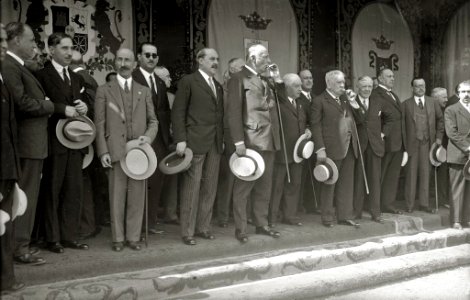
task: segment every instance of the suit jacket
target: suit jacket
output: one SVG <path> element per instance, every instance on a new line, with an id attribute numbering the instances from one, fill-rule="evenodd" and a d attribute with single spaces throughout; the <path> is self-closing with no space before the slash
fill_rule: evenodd
<path id="1" fill-rule="evenodd" d="M 182 78 L 179 82 L 172 110 L 171 119 L 173 126 L 174 139 L 175 143 L 186 141 L 188 147 L 192 150 L 194 154 L 203 154 L 207 153 L 215 141 L 220 154 L 223 150 L 223 117 L 224 113 L 223 106 L 223 88 L 215 79 L 214 82 L 217 93 L 217 99 L 206 81 L 199 71 L 197 71 Z"/>
<path id="2" fill-rule="evenodd" d="M 442 113 L 444 116 L 444 112 L 446 108 L 460 101 L 457 95 L 455 93 L 453 96 L 449 97 L 445 107 L 444 109 L 441 108 Z M 444 133 L 442 141 L 442 146 L 446 148 L 447 149 L 448 142 L 448 138 L 446 133 L 444 129 Z"/>
<path id="3" fill-rule="evenodd" d="M 311 93 L 310 92 L 311 100 L 309 100 L 302 92 L 299 97 L 296 100 L 298 104 L 300 103 L 303 107 L 307 113 L 307 126 L 311 127 L 310 126 L 310 116 L 311 104 L 314 98 L 315 98 L 313 94 Z"/>
<path id="4" fill-rule="evenodd" d="M 10 55 L 7 55 L 2 63 L 2 73 L 4 77 L 5 84 L 11 92 L 12 97 L 16 107 L 18 126 L 18 153 L 21 158 L 40 159 L 46 158 L 48 154 L 48 118 L 54 111 L 54 103 L 45 99 L 46 94 L 40 83 L 33 74 Z"/>
<path id="5" fill-rule="evenodd" d="M 447 107 L 444 113 L 445 119 L 445 128 L 449 141 L 447 148 L 447 163 L 464 164 L 467 162 L 469 153 L 468 149 L 470 146 L 470 114 L 460 102 L 458 102 L 448 107 Z"/>
<path id="6" fill-rule="evenodd" d="M 370 97 L 371 101 L 382 101 L 382 109 L 380 113 L 382 117 L 382 131 L 385 135 L 384 139 L 385 143 L 385 152 L 407 151 L 406 138 L 404 104 L 400 102 L 398 96 L 392 92 L 393 95 L 396 101 L 389 95 L 386 90 L 379 86 L 373 90 Z"/>
<path id="7" fill-rule="evenodd" d="M 81 77 L 85 88 L 85 92 L 83 93 L 86 97 L 86 99 L 82 99 L 86 103 L 88 107 L 88 111 L 87 115 L 92 119 L 94 118 L 94 102 L 96 95 L 96 91 L 98 87 L 98 84 L 95 79 L 91 76 L 87 70 L 78 70 L 77 72 L 73 71 Z"/>
<path id="8" fill-rule="evenodd" d="M 293 155 L 296 142 L 301 135 L 304 134 L 307 127 L 308 112 L 308 107 L 305 107 L 298 98 L 294 101 L 298 104 L 294 107 L 283 90 L 279 91 L 279 101 L 284 133 L 288 163 L 294 163 Z M 281 163 L 285 164 L 284 149 L 282 146 L 281 151 L 277 151 L 275 158 L 276 163 Z"/>
<path id="9" fill-rule="evenodd" d="M 80 99 L 83 100 L 87 97 L 81 93 L 85 91 L 81 77 L 77 74 L 70 70 L 69 69 L 70 82 L 72 90 L 70 94 L 70 87 L 67 87 L 64 81 L 52 64 L 49 61 L 44 68 L 37 73 L 38 79 L 45 91 L 47 95 L 57 108 L 55 112 L 61 112 L 55 114 L 49 118 L 49 122 L 48 127 L 50 139 L 50 154 L 58 154 L 65 153 L 69 150 L 59 142 L 55 132 L 58 121 L 63 118 L 66 118 L 65 113 L 65 107 L 68 105 L 75 106 L 74 100 Z M 82 152 L 87 154 L 87 148 L 83 148 Z"/>
<path id="10" fill-rule="evenodd" d="M 312 133 L 316 151 L 324 147 L 328 158 L 335 160 L 340 160 L 346 157 L 349 145 L 344 143 L 347 134 L 346 127 L 346 116 L 350 116 L 353 120 L 351 128 L 351 136 L 354 155 L 358 157 L 357 140 L 357 135 L 356 128 L 352 111 L 346 100 L 340 98 L 341 102 L 341 107 L 337 102 L 326 90 L 314 99 L 311 107 Z"/>
<path id="11" fill-rule="evenodd" d="M 7 87 L 3 84 L 1 84 L 0 121 L 0 180 L 14 180 L 19 178 L 20 172 L 20 168 L 17 144 L 17 130 L 16 121 L 13 98 Z"/>
<path id="12" fill-rule="evenodd" d="M 125 147 L 126 143 L 143 135 L 147 136 L 153 141 L 157 135 L 158 129 L 158 122 L 154 111 L 154 107 L 152 102 L 150 89 L 141 85 L 134 80 L 132 82 L 132 99 L 133 103 L 132 122 L 132 136 L 127 136 L 127 122 L 124 107 L 124 103 L 121 94 L 121 87 L 116 79 L 103 85 L 98 88 L 95 100 L 95 117 L 94 121 L 97 129 L 96 142 L 98 158 L 109 152 L 112 162 L 117 162 L 126 155 Z"/>
<path id="13" fill-rule="evenodd" d="M 369 98 L 369 104 L 367 110 L 363 105 L 358 96 L 357 95 L 356 100 L 359 105 L 359 109 L 352 109 L 355 117 L 358 134 L 362 152 L 366 150 L 369 145 L 376 156 L 383 157 L 385 149 L 385 143 L 381 136 L 382 130 L 382 116 L 381 112 L 383 109 L 383 102 Z"/>
<path id="14" fill-rule="evenodd" d="M 280 145 L 279 120 L 274 95 L 272 89 L 256 75 L 245 67 L 241 71 L 233 75 L 228 82 L 228 122 L 233 143 L 244 141 L 246 147 L 261 151 L 275 151 L 281 149 Z"/>
<path id="15" fill-rule="evenodd" d="M 427 116 L 429 131 L 429 138 L 432 145 L 437 138 L 438 139 L 442 140 L 444 130 L 444 126 L 442 112 L 438 102 L 433 98 L 425 96 L 425 104 L 424 104 Z M 407 151 L 410 156 L 415 154 L 418 150 L 419 142 L 416 137 L 415 116 L 415 108 L 416 106 L 414 96 L 404 101 L 405 115 L 405 123 L 407 142 Z"/>
<path id="16" fill-rule="evenodd" d="M 172 142 L 170 132 L 171 116 L 171 112 L 168 98 L 167 93 L 167 89 L 165 83 L 154 73 L 155 82 L 157 89 L 157 95 L 156 99 L 152 99 L 155 111 L 155 113 L 159 123 L 158 131 L 158 135 L 162 139 L 165 146 L 167 150 Z M 133 79 L 142 85 L 150 88 L 143 74 L 138 67 L 132 73 Z"/>

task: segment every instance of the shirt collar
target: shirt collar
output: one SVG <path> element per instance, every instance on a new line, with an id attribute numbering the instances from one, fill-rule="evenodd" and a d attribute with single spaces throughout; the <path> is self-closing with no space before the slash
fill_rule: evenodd
<path id="1" fill-rule="evenodd" d="M 418 97 L 419 96 L 414 96 L 414 99 L 417 104 L 419 103 L 419 98 L 420 100 L 421 98 L 423 105 L 425 101 L 425 97 L 424 96 Z"/>
<path id="2" fill-rule="evenodd" d="M 153 71 L 152 73 L 147 72 L 146 70 L 141 67 L 139 67 L 140 70 L 144 76 L 144 77 L 148 82 L 149 76 L 153 75 Z"/>
<path id="3" fill-rule="evenodd" d="M 292 103 L 296 100 L 291 97 L 289 96 L 287 97 L 290 102 Z"/>
<path id="4" fill-rule="evenodd" d="M 310 95 L 311 98 L 310 92 L 309 92 L 302 90 L 302 92 L 301 90 L 302 94 L 304 94 L 307 98 L 308 100 Z"/>
<path id="5" fill-rule="evenodd" d="M 0 79 L 3 83 L 3 78 L 1 72 L 0 75 Z"/>
<path id="6" fill-rule="evenodd" d="M 8 54 L 22 65 L 24 66 L 24 60 L 22 59 L 18 56 L 12 52 L 7 50 L 7 54 Z"/>
<path id="7" fill-rule="evenodd" d="M 117 74 L 116 78 L 121 88 L 124 90 L 125 84 L 126 80 L 127 81 L 128 87 L 130 90 L 132 86 L 132 76 L 126 79 L 124 78 L 119 74 Z"/>
<path id="8" fill-rule="evenodd" d="M 380 87 L 387 91 L 387 92 L 391 92 L 391 89 L 390 89 L 385 86 L 381 84 L 379 84 L 379 88 Z"/>
<path id="9" fill-rule="evenodd" d="M 211 76 L 210 76 L 206 73 L 200 69 L 197 70 L 200 72 L 200 73 L 204 78 L 207 82 L 211 82 L 210 81 Z"/>
<path id="10" fill-rule="evenodd" d="M 360 95 L 358 93 L 358 96 L 361 101 L 361 103 L 365 103 L 364 102 L 369 100 L 369 98 L 364 98 Z"/>
<path id="11" fill-rule="evenodd" d="M 336 100 L 337 99 L 339 99 L 339 97 L 335 96 L 327 89 L 326 90 L 331 97 Z"/>
<path id="12" fill-rule="evenodd" d="M 64 69 L 66 69 L 67 74 L 68 72 L 68 68 L 66 65 L 65 67 L 61 65 L 54 60 L 52 58 L 51 62 L 54 67 L 58 73 L 59 73 L 61 77 L 62 76 L 63 70 Z"/>
<path id="13" fill-rule="evenodd" d="M 247 65 L 245 65 L 246 68 L 255 75 L 259 75 L 258 74 L 254 69 Z"/>

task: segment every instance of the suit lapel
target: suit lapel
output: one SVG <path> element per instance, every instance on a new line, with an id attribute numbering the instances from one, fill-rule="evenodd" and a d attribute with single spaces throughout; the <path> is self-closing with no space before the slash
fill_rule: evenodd
<path id="1" fill-rule="evenodd" d="M 199 71 L 199 70 L 195 72 L 195 77 L 196 81 L 202 88 L 204 90 L 212 97 L 214 101 L 216 101 L 214 93 L 205 79 Z"/>
<path id="2" fill-rule="evenodd" d="M 121 88 L 117 80 L 115 80 L 110 83 L 109 84 L 109 91 L 112 97 L 117 104 L 120 110 L 121 114 L 121 115 L 125 121 L 124 105 L 120 90 Z"/>
<path id="3" fill-rule="evenodd" d="M 325 93 L 325 98 L 326 102 L 333 106 L 337 109 L 342 113 L 343 113 L 343 108 L 326 90 Z"/>
<path id="4" fill-rule="evenodd" d="M 459 101 L 457 105 L 458 105 L 459 111 L 463 116 L 466 120 L 470 120 L 470 114 L 460 101 Z"/>
<path id="5" fill-rule="evenodd" d="M 23 65 L 22 65 L 15 59 L 12 56 L 8 55 L 7 54 L 6 59 L 8 59 L 13 63 L 19 66 L 20 70 L 21 70 L 28 76 L 32 78 L 32 79 L 37 85 L 43 93 L 44 95 L 45 93 L 45 92 L 42 86 L 35 76 L 29 71 L 30 70 Z"/>

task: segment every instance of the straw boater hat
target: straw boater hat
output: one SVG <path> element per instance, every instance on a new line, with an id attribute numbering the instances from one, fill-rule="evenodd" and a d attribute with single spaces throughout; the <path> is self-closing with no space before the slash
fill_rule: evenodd
<path id="1" fill-rule="evenodd" d="M 81 149 L 86 147 L 92 143 L 96 135 L 96 128 L 94 124 L 88 117 L 84 116 L 74 117 L 75 118 L 60 119 L 57 124 L 56 129 L 56 135 L 60 143 L 66 147 L 72 149 Z"/>
<path id="2" fill-rule="evenodd" d="M 84 156 L 82 165 L 82 169 L 84 169 L 88 167 L 91 163 L 94 157 L 94 149 L 91 143 L 88 147 L 88 153 Z"/>
<path id="3" fill-rule="evenodd" d="M 438 143 L 433 143 L 430 149 L 429 156 L 430 161 L 432 165 L 436 167 L 440 166 L 443 162 L 446 162 L 446 154 L 447 156 L 446 149 L 441 145 L 436 144 Z"/>
<path id="4" fill-rule="evenodd" d="M 313 153 L 314 147 L 314 143 L 308 138 L 307 137 L 307 133 L 306 135 L 305 133 L 300 136 L 296 142 L 293 153 L 293 158 L 296 163 L 300 163 L 301 161 L 305 159 L 309 159 Z"/>
<path id="5" fill-rule="evenodd" d="M 27 206 L 27 197 L 24 191 L 19 187 L 18 183 L 15 183 L 13 191 L 13 197 L 12 212 L 11 216 L 12 222 L 17 216 L 21 216 L 25 213 Z"/>
<path id="6" fill-rule="evenodd" d="M 10 215 L 6 212 L 4 210 L 0 210 L 0 236 L 1 236 L 5 233 L 6 229 L 6 225 L 5 225 L 10 219 Z"/>
<path id="7" fill-rule="evenodd" d="M 313 173 L 316 180 L 325 184 L 331 184 L 329 185 L 336 183 L 337 180 L 339 175 L 337 167 L 333 161 L 329 158 L 326 158 L 326 161 L 315 166 Z"/>
<path id="8" fill-rule="evenodd" d="M 127 142 L 125 149 L 127 154 L 120 160 L 120 164 L 125 174 L 129 177 L 136 180 L 142 180 L 146 179 L 152 175 L 155 171 L 157 167 L 157 158 L 155 153 L 151 146 L 147 143 L 142 143 L 136 139 Z"/>
<path id="9" fill-rule="evenodd" d="M 188 170 L 191 165 L 191 161 L 193 157 L 193 153 L 191 149 L 186 146 L 183 156 L 179 156 L 175 151 L 171 153 L 162 160 L 159 164 L 159 168 L 162 173 L 170 175 L 179 173 Z"/>
<path id="10" fill-rule="evenodd" d="M 233 174 L 238 178 L 245 181 L 253 181 L 261 177 L 265 170 L 265 164 L 263 159 L 259 153 L 251 149 L 246 149 L 246 153 L 245 156 L 239 156 L 235 153 L 232 154 L 229 161 L 229 166 Z"/>

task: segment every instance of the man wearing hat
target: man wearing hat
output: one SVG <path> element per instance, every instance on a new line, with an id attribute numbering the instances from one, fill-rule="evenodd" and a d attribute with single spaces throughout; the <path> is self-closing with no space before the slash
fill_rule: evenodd
<path id="1" fill-rule="evenodd" d="M 332 227 L 335 216 L 337 215 L 338 224 L 353 226 L 360 226 L 353 219 L 353 181 L 355 160 L 358 156 L 358 145 L 356 127 L 352 111 L 347 102 L 341 98 L 345 91 L 345 78 L 343 73 L 337 69 L 326 73 L 325 78 L 327 87 L 325 91 L 313 100 L 311 112 L 312 128 L 313 138 L 317 155 L 317 163 L 324 163 L 327 158 L 331 159 L 337 167 L 339 172 L 339 177 L 337 182 L 333 184 L 321 183 L 320 196 L 322 200 L 322 222 L 325 227 Z M 333 204 L 336 198 L 336 215 Z"/>
<path id="2" fill-rule="evenodd" d="M 252 202 L 253 220 L 257 234 L 264 234 L 277 239 L 281 234 L 268 226 L 268 216 L 272 185 L 272 177 L 274 166 L 275 152 L 280 149 L 279 119 L 277 113 L 276 103 L 273 90 L 265 79 L 260 77 L 267 75 L 271 62 L 267 49 L 260 44 L 249 46 L 246 64 L 240 72 L 234 74 L 228 82 L 228 122 L 231 135 L 238 156 L 245 156 L 248 148 L 258 151 L 264 161 L 265 170 L 261 177 L 254 181 L 245 181 L 238 178 L 234 182 L 233 195 L 234 218 L 236 230 L 235 235 L 240 242 L 244 243 L 248 242 L 247 231 L 247 214 L 246 209 L 248 198 Z M 278 68 L 274 67 L 272 72 L 273 78 L 276 82 L 281 82 Z"/>
<path id="3" fill-rule="evenodd" d="M 154 72 L 155 68 L 159 60 L 157 49 L 155 45 L 148 43 L 143 43 L 138 47 L 137 56 L 139 66 L 133 71 L 132 76 L 135 81 L 144 86 L 149 87 L 151 94 L 156 116 L 158 120 L 158 132 L 152 146 L 155 151 L 158 160 L 162 160 L 165 156 L 169 154 L 169 147 L 172 142 L 170 134 L 171 113 L 167 93 L 167 89 L 164 82 Z M 149 191 L 149 204 L 148 208 L 149 224 L 149 232 L 153 234 L 157 233 L 156 227 L 158 210 L 160 205 L 160 201 L 163 197 L 162 193 L 164 185 L 170 184 L 167 177 L 158 168 L 148 181 Z"/>
<path id="4" fill-rule="evenodd" d="M 303 164 L 304 157 L 293 152 L 297 150 L 302 151 L 296 144 L 300 136 L 305 140 L 310 140 L 311 136 L 310 129 L 307 128 L 308 112 L 309 105 L 306 107 L 298 100 L 302 90 L 301 85 L 301 78 L 296 74 L 290 73 L 283 76 L 283 81 L 286 88 L 279 91 L 279 102 L 282 120 L 284 127 L 284 132 L 286 151 L 285 153 L 283 148 L 276 152 L 273 176 L 272 196 L 270 206 L 269 219 L 269 223 L 273 225 L 277 222 L 280 204 L 282 203 L 282 213 L 283 217 L 282 221 L 287 224 L 300 226 L 302 225 L 297 214 L 297 210 L 300 199 Z M 290 182 L 288 181 L 287 172 L 289 168 Z M 286 167 L 285 155 L 288 163 Z"/>
<path id="5" fill-rule="evenodd" d="M 436 210 L 429 207 L 429 185 L 430 171 L 429 150 L 434 141 L 437 145 L 441 145 L 444 130 L 444 126 L 442 112 L 437 101 L 425 95 L 426 87 L 424 79 L 415 77 L 412 81 L 412 86 L 413 96 L 404 102 L 405 114 L 405 125 L 407 141 L 407 149 L 409 160 L 405 168 L 405 191 L 404 195 L 407 207 L 407 212 L 412 213 L 415 207 L 415 198 L 418 197 L 419 201 L 419 210 L 434 214 Z M 417 192 L 417 183 L 420 189 Z"/>
<path id="6" fill-rule="evenodd" d="M 98 87 L 95 103 L 95 121 L 97 128 L 97 136 L 96 141 L 97 153 L 104 168 L 110 168 L 108 173 L 112 237 L 113 243 L 112 250 L 117 251 L 122 251 L 125 241 L 127 246 L 134 250 L 140 250 L 138 243 L 140 239 L 145 201 L 145 180 L 135 180 L 125 170 L 132 169 L 132 165 L 127 166 L 127 159 L 126 146 L 131 142 L 136 142 L 135 147 L 143 151 L 146 155 L 143 162 L 149 165 L 141 172 L 145 173 L 148 169 L 154 167 L 144 147 L 150 145 L 157 135 L 158 125 L 152 101 L 150 89 L 134 81 L 131 73 L 136 64 L 133 50 L 122 48 L 117 51 L 115 59 L 115 68 L 118 72 L 117 79 Z M 126 162 L 127 169 L 123 169 L 122 161 Z"/>
<path id="7" fill-rule="evenodd" d="M 459 102 L 452 105 L 447 108 L 444 113 L 445 121 L 445 127 L 449 142 L 447 149 L 447 161 L 449 168 L 450 187 L 449 191 L 449 195 L 451 207 L 452 226 L 456 229 L 462 229 L 462 224 L 466 222 L 465 226 L 470 227 L 470 191 L 469 168 L 470 138 L 469 134 L 470 128 L 470 81 L 463 81 L 458 86 L 458 90 Z"/>
<path id="8" fill-rule="evenodd" d="M 218 173 L 223 141 L 223 88 L 214 78 L 218 68 L 219 58 L 218 54 L 213 48 L 203 48 L 197 52 L 198 71 L 182 78 L 179 83 L 172 110 L 172 119 L 174 139 L 177 144 L 176 151 L 179 155 L 183 155 L 187 146 L 193 153 L 190 169 L 180 174 L 180 219 L 182 240 L 187 245 L 196 245 L 195 236 L 210 240 L 215 238 L 211 231 L 210 224 L 212 216 L 212 210 L 216 195 L 218 179 Z"/>
<path id="9" fill-rule="evenodd" d="M 17 291 L 25 287 L 24 283 L 17 282 L 15 278 L 13 261 L 14 243 L 12 215 L 13 199 L 13 188 L 19 177 L 20 171 L 19 157 L 17 151 L 17 136 L 16 119 L 14 111 L 14 102 L 9 90 L 4 84 L 4 74 L 0 72 L 0 136 L 0 211 L 1 217 L 0 222 L 4 222 L 5 219 L 10 218 L 4 224 L 0 224 L 4 228 L 4 232 L 0 232 L 0 276 L 1 274 L 0 286 L 1 294 Z M 7 35 L 3 25 L 0 22 L 0 62 L 3 62 L 6 55 L 7 47 Z"/>
<path id="10" fill-rule="evenodd" d="M 82 164 L 84 155 L 87 151 L 87 145 L 81 142 L 88 141 L 87 137 L 94 136 L 93 124 L 84 122 L 85 118 L 77 119 L 65 119 L 67 114 L 55 114 L 49 119 L 50 155 L 47 160 L 42 181 L 45 192 L 45 229 L 47 246 L 50 251 L 57 253 L 62 253 L 65 247 L 84 250 L 88 249 L 88 245 L 77 242 L 83 193 Z M 85 90 L 80 77 L 68 68 L 71 62 L 73 45 L 71 37 L 60 32 L 49 35 L 48 43 L 51 60 L 38 74 L 38 78 L 43 87 L 46 94 L 62 113 L 69 107 L 73 107 L 80 116 L 86 116 L 88 109 L 87 105 L 80 99 L 85 99 L 83 94 Z M 76 128 L 69 130 L 60 130 L 57 135 L 57 128 L 59 123 L 64 125 L 63 129 L 70 128 Z M 74 149 L 76 145 L 83 149 Z M 86 127 L 86 131 L 80 131 Z"/>

